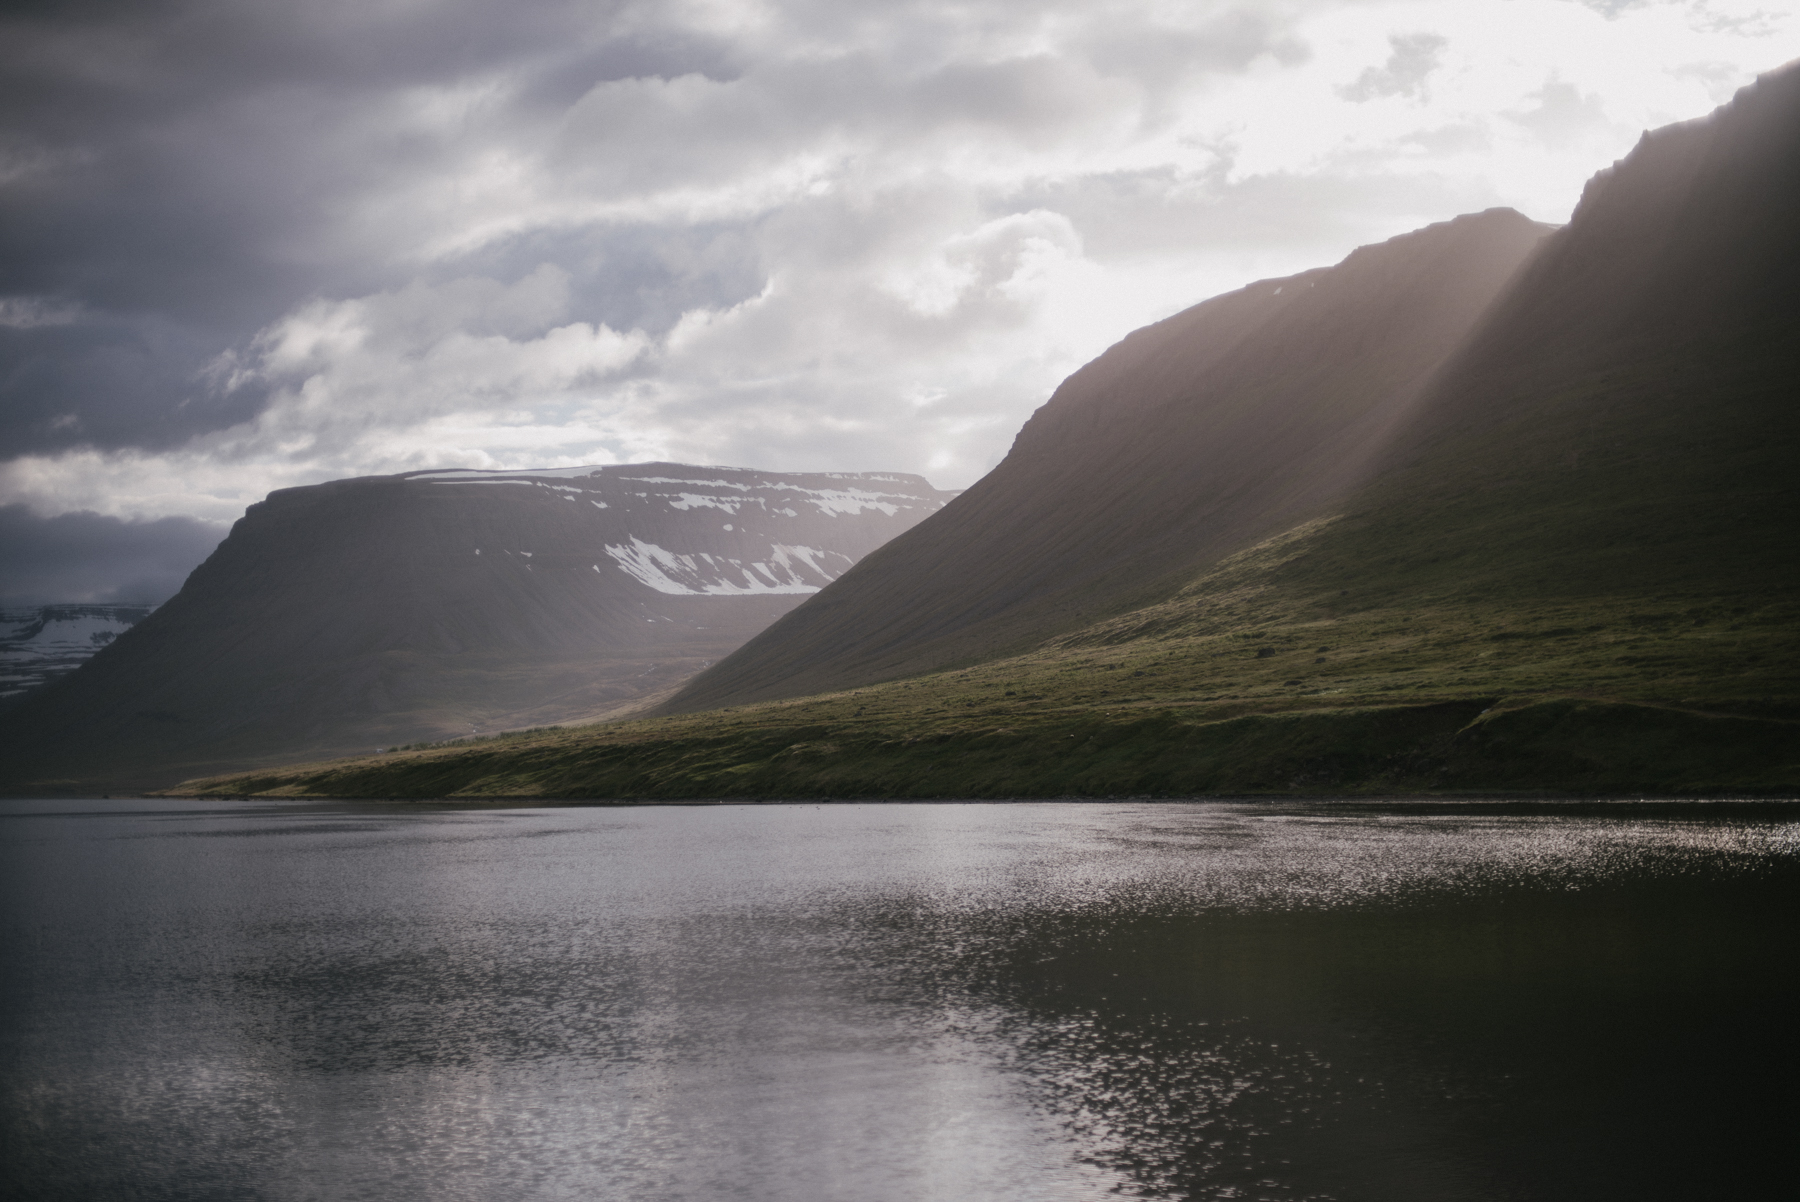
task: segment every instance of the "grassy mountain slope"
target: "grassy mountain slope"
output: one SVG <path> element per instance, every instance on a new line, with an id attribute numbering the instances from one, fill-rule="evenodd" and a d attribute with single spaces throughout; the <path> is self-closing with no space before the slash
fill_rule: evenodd
<path id="1" fill-rule="evenodd" d="M 1766 77 L 1710 120 L 1654 134 L 1591 188 L 1571 223 L 1552 237 L 1374 453 L 1368 481 L 1219 557 L 1107 604 L 1020 650 L 996 641 L 961 665 L 808 697 L 734 704 L 720 710 L 206 783 L 196 792 L 576 797 L 981 796 L 1505 790 L 1593 793 L 1792 793 L 1800 789 L 1800 490 L 1790 464 L 1800 429 L 1800 69 Z M 948 523 L 953 507 L 912 533 L 914 547 Z"/>
<path id="2" fill-rule="evenodd" d="M 1509 210 L 1495 210 L 1436 225 L 1356 252 L 1335 267 L 1253 284 L 1134 333 L 1069 378 L 1023 428 L 1008 456 L 992 473 L 920 526 L 897 539 L 682 690 L 667 709 L 693 710 L 842 688 L 981 658 L 1081 626 L 1106 609 L 1162 593 L 1184 574 L 1339 498 L 1365 477 L 1369 463 L 1411 413 L 1422 387 L 1548 230 Z"/>

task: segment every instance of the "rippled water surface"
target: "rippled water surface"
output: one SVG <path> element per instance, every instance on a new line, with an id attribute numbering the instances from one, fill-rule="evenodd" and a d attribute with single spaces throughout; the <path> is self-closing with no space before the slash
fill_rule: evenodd
<path id="1" fill-rule="evenodd" d="M 980 1200 L 1120 1197 L 1355 1200 L 1758 1198 L 1788 1195 L 1794 1146 L 1800 813 L 1785 805 L 1431 806 L 1110 803 L 452 809 L 271 803 L 0 802 L 5 977 L 0 986 L 0 1177 L 10 1198 Z"/>

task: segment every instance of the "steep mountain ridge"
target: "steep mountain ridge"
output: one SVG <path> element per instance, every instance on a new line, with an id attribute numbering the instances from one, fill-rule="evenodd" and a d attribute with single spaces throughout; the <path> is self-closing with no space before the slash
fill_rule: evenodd
<path id="1" fill-rule="evenodd" d="M 1654 132 L 1588 188 L 1569 225 L 1552 237 L 1447 368 L 1410 425 L 1383 456 L 1380 475 L 1341 508 L 1346 515 L 1285 578 L 1290 588 L 1335 587 L 1365 597 L 1639 598 L 1646 612 L 1666 609 L 1680 596 L 1686 608 L 1733 608 L 1791 597 L 1800 580 L 1800 486 L 1785 463 L 1800 435 L 1800 171 L 1800 64 L 1766 75 L 1709 118 Z"/>
<path id="2" fill-rule="evenodd" d="M 1335 267 L 1249 285 L 1134 333 L 1070 377 L 1025 425 L 1005 461 L 936 517 L 897 540 L 681 691 L 667 709 L 692 710 L 827 690 L 944 666 L 1038 640 L 1150 595 L 1238 546 L 1315 511 L 1360 483 L 1437 369 L 1549 230 L 1509 210 L 1489 210 L 1359 249 Z"/>
<path id="3" fill-rule="evenodd" d="M 77 671 L 32 695 L 2 725 L 11 787 L 175 779 L 207 764 L 260 763 L 599 716 L 643 702 L 731 650 L 889 538 L 936 510 L 950 497 L 914 475 L 795 474 L 657 463 L 519 472 L 440 471 L 355 479 L 277 491 L 252 508 L 176 596 Z"/>
<path id="4" fill-rule="evenodd" d="M 1568 226 L 1549 239 L 1460 350 L 1440 386 L 1384 460 L 1384 467 L 1403 462 L 1437 437 L 1490 425 L 1519 403 L 1534 403 L 1574 378 L 1614 370 L 1648 356 L 1725 354 L 1733 344 L 1747 344 L 1755 355 L 1790 332 L 1800 301 L 1800 222 L 1795 222 L 1793 197 L 1800 194 L 1800 63 L 1765 74 L 1708 117 L 1646 132 L 1628 155 L 1590 180 Z"/>

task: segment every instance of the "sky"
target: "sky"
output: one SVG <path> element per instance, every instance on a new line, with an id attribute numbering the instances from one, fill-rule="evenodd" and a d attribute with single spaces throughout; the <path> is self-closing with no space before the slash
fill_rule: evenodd
<path id="1" fill-rule="evenodd" d="M 1628 152 L 1643 130 L 1703 115 L 1759 74 L 1800 56 L 1800 11 L 1781 0 L 566 0 L 11 0 L 0 12 L 0 601 L 160 601 L 250 504 L 274 488 L 419 468 L 560 466 L 668 460 L 782 470 L 907 471 L 962 488 L 991 468 L 1062 378 L 1130 330 L 1244 283 L 1336 262 L 1353 248 L 1462 213 L 1505 204 L 1541 221 L 1566 221 L 1588 176 Z"/>

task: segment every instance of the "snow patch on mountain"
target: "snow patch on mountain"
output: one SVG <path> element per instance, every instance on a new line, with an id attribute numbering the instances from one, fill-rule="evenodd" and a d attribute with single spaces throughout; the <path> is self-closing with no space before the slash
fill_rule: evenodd
<path id="1" fill-rule="evenodd" d="M 804 490 L 812 494 L 807 499 L 829 517 L 840 514 L 857 515 L 865 508 L 879 511 L 891 517 L 897 512 L 900 507 L 885 499 L 892 494 L 866 492 L 862 490 L 852 489 L 840 491 Z"/>
<path id="2" fill-rule="evenodd" d="M 771 547 L 768 559 L 751 562 L 704 553 L 683 555 L 632 536 L 629 544 L 607 545 L 604 549 L 624 573 L 662 594 L 693 596 L 729 596 L 815 593 L 854 562 L 842 553 L 810 547 L 778 544 Z"/>
<path id="3" fill-rule="evenodd" d="M 438 469 L 409 474 L 409 478 L 431 482 L 494 481 L 524 477 L 572 479 L 593 477 L 601 474 L 604 468 L 594 465 L 576 467 L 509 470 L 454 469 Z M 527 479 L 518 482 L 531 482 Z"/>
<path id="4" fill-rule="evenodd" d="M 150 612 L 153 606 L 73 605 L 51 605 L 0 610 L 0 698 L 15 696 L 75 669 Z"/>
<path id="5" fill-rule="evenodd" d="M 704 487 L 728 488 L 746 491 L 753 485 L 719 480 L 700 480 L 654 476 L 650 477 L 628 476 L 620 478 L 636 482 L 660 484 L 689 485 Z M 761 486 L 771 486 L 765 483 Z"/>
<path id="6" fill-rule="evenodd" d="M 684 511 L 702 507 L 717 508 L 734 515 L 745 502 L 742 498 L 728 499 L 682 492 L 677 499 L 669 502 L 671 508 Z"/>

